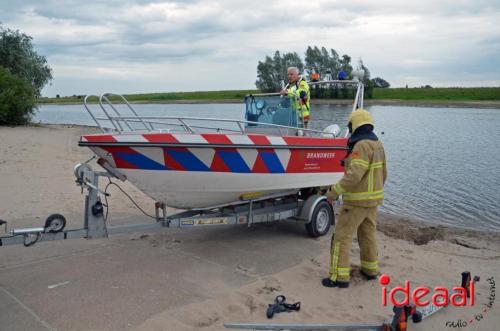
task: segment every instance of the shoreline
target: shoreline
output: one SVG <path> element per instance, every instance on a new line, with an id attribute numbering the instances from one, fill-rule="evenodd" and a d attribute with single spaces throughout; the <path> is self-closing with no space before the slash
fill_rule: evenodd
<path id="1" fill-rule="evenodd" d="M 410 107 L 425 107 L 438 108 L 442 107 L 471 108 L 500 109 L 500 101 L 493 100 L 485 101 L 478 100 L 474 101 L 460 101 L 438 100 L 412 100 L 390 99 L 365 99 L 364 101 L 365 105 L 399 106 Z M 194 100 L 155 100 L 133 101 L 129 102 L 132 104 L 242 104 L 242 99 L 213 99 L 209 100 L 201 99 L 196 99 Z M 320 105 L 352 105 L 353 100 L 349 99 L 312 99 L 310 103 Z M 49 105 L 81 105 L 83 101 L 81 102 L 57 102 L 53 103 L 49 102 L 39 103 L 38 106 Z"/>
<path id="2" fill-rule="evenodd" d="M 380 211 L 379 216 L 378 230 L 389 236 L 399 239 L 410 239 L 418 242 L 425 241 L 427 237 L 432 238 L 431 234 L 434 230 L 437 239 L 445 240 L 457 235 L 461 236 L 465 235 L 471 237 L 485 237 L 500 238 L 500 229 L 496 230 L 488 229 L 475 229 L 470 227 L 458 226 L 442 223 L 437 220 L 426 220 L 415 217 L 399 215 Z M 27 125 L 14 127 L 0 127 L 0 130 L 21 130 L 25 129 L 50 130 L 73 131 L 83 133 L 87 130 L 98 132 L 97 126 L 73 124 L 46 124 L 32 123 Z M 395 230 L 399 222 L 403 222 L 407 225 L 406 230 Z M 84 149 L 79 149 L 75 145 L 73 150 L 85 153 L 88 152 Z M 423 233 L 424 238 L 418 234 Z"/>
<path id="3" fill-rule="evenodd" d="M 377 231 L 381 232 L 385 235 L 392 238 L 405 240 L 419 246 L 424 245 L 432 241 L 445 241 L 472 249 L 480 249 L 474 242 L 469 242 L 470 239 L 477 239 L 479 238 L 500 243 L 500 230 L 476 229 L 439 223 L 435 223 L 431 221 L 423 220 L 413 217 L 407 217 L 394 214 L 390 214 L 385 212 L 379 212 L 377 220 Z"/>

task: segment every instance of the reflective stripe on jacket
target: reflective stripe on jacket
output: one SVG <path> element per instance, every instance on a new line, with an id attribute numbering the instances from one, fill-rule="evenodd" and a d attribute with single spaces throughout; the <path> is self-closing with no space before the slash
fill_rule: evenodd
<path id="1" fill-rule="evenodd" d="M 360 140 L 354 147 L 352 152 L 345 160 L 345 173 L 343 177 L 339 182 L 331 187 L 338 195 L 342 195 L 345 204 L 365 207 L 373 207 L 382 204 L 384 196 L 384 191 L 383 187 L 387 176 L 387 172 L 385 154 L 383 146 L 380 141 L 366 140 Z"/>
<path id="2" fill-rule="evenodd" d="M 293 83 L 289 83 L 286 87 L 289 95 L 295 95 L 299 103 L 295 105 L 297 110 L 299 111 L 299 115 L 301 118 L 308 119 L 310 115 L 310 89 L 305 79 L 301 78 L 297 82 Z M 306 92 L 306 98 L 305 102 L 301 101 L 300 96 L 301 91 Z"/>

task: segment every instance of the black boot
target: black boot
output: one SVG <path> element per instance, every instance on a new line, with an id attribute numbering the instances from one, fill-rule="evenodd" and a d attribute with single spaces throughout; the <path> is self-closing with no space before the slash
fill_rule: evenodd
<path id="1" fill-rule="evenodd" d="M 333 281 L 329 278 L 325 278 L 323 279 L 322 280 L 322 285 L 326 287 L 333 287 L 344 288 L 348 288 L 349 286 L 349 282 Z"/>
<path id="2" fill-rule="evenodd" d="M 373 280 L 377 279 L 377 276 L 375 275 L 370 275 L 366 273 L 362 270 L 361 271 L 362 277 L 363 275 L 365 279 L 368 280 Z"/>

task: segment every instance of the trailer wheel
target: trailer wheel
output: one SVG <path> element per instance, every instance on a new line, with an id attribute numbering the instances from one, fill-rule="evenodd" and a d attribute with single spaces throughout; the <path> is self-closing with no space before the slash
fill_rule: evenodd
<path id="1" fill-rule="evenodd" d="M 306 224 L 306 229 L 308 233 L 311 237 L 318 237 L 324 235 L 329 231 L 330 227 L 333 222 L 333 213 L 332 209 L 330 205 L 327 201 L 320 201 L 316 206 L 313 212 L 312 217 L 310 222 Z"/>
<path id="2" fill-rule="evenodd" d="M 60 214 L 52 214 L 46 219 L 44 229 L 45 227 L 45 232 L 56 233 L 61 231 L 65 228 L 66 222 L 66 220 L 64 216 Z"/>

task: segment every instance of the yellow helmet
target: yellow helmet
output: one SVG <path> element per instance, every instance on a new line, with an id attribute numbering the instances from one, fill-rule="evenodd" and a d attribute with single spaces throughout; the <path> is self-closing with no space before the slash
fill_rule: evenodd
<path id="1" fill-rule="evenodd" d="M 370 113 L 362 108 L 358 108 L 358 109 L 351 113 L 350 117 L 349 118 L 349 123 L 351 124 L 353 134 L 356 130 L 356 129 L 363 125 L 368 124 L 374 125 L 373 119 Z"/>

